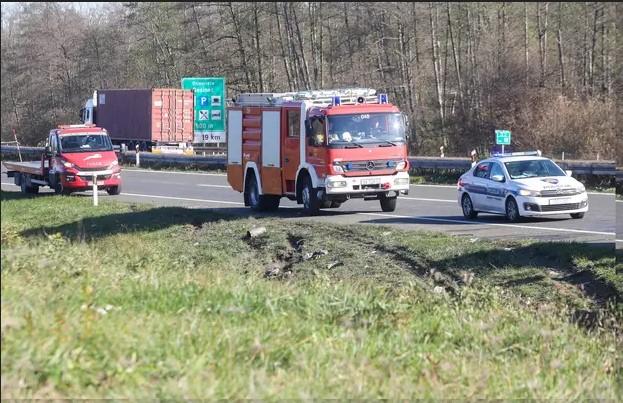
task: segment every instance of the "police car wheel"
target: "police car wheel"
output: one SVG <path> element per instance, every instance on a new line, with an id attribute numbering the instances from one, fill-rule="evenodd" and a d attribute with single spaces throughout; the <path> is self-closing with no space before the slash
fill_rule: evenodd
<path id="1" fill-rule="evenodd" d="M 584 212 L 579 212 L 581 213 L 572 213 L 570 214 L 573 219 L 579 219 L 583 218 L 585 214 Z"/>
<path id="2" fill-rule="evenodd" d="M 509 198 L 506 203 L 506 215 L 507 219 L 511 222 L 517 222 L 520 218 L 521 217 L 519 213 L 518 207 L 516 202 L 513 198 Z"/>
<path id="3" fill-rule="evenodd" d="M 465 218 L 473 219 L 477 217 L 478 216 L 478 212 L 473 209 L 473 205 L 471 199 L 469 195 L 465 194 L 462 199 L 462 204 L 461 202 L 463 214 Z"/>

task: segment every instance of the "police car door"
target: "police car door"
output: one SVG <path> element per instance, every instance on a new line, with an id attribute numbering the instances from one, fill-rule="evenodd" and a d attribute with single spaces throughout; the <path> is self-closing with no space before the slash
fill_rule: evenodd
<path id="1" fill-rule="evenodd" d="M 499 163 L 493 162 L 490 167 L 490 173 L 487 182 L 487 195 L 485 200 L 486 210 L 496 212 L 505 212 L 505 198 L 507 181 L 505 176 L 504 171 Z M 497 180 L 493 180 L 495 176 Z M 500 182 L 500 177 L 503 178 Z"/>
<path id="2" fill-rule="evenodd" d="M 487 192 L 487 187 L 491 162 L 484 162 L 479 164 L 474 168 L 473 175 L 471 179 L 467 190 L 472 201 L 475 210 L 487 210 L 486 200 Z"/>

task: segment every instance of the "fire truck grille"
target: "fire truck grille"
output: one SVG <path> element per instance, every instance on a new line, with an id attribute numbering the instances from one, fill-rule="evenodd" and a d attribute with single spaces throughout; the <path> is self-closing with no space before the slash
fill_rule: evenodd
<path id="1" fill-rule="evenodd" d="M 341 165 L 345 172 L 358 171 L 377 171 L 382 170 L 393 169 L 401 160 L 370 160 L 366 161 L 355 161 L 341 162 Z"/>

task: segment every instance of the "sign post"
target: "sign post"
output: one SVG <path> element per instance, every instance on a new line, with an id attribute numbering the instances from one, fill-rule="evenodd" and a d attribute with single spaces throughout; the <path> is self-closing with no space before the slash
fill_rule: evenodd
<path id="1" fill-rule="evenodd" d="M 94 206 L 98 206 L 98 191 L 97 176 L 95 173 L 92 178 L 93 182 L 93 204 Z"/>
<path id="2" fill-rule="evenodd" d="M 224 77 L 189 77 L 181 79 L 182 89 L 187 90 L 192 90 L 194 94 L 194 143 L 221 143 L 226 141 L 225 125 L 226 123 L 226 85 Z"/>
<path id="3" fill-rule="evenodd" d="M 496 144 L 498 145 L 502 145 L 502 153 L 504 153 L 504 146 L 506 145 L 510 145 L 511 143 L 511 132 L 508 130 L 495 130 L 496 140 Z"/>

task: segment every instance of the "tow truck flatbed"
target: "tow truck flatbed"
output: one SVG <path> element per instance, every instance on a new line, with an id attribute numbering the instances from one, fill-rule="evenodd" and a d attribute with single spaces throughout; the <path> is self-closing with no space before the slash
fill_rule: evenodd
<path id="1" fill-rule="evenodd" d="M 7 169 L 8 172 L 18 172 L 25 173 L 38 176 L 44 176 L 49 167 L 48 161 L 44 161 L 43 167 L 41 161 L 28 161 L 20 162 L 4 161 L 3 163 Z"/>

